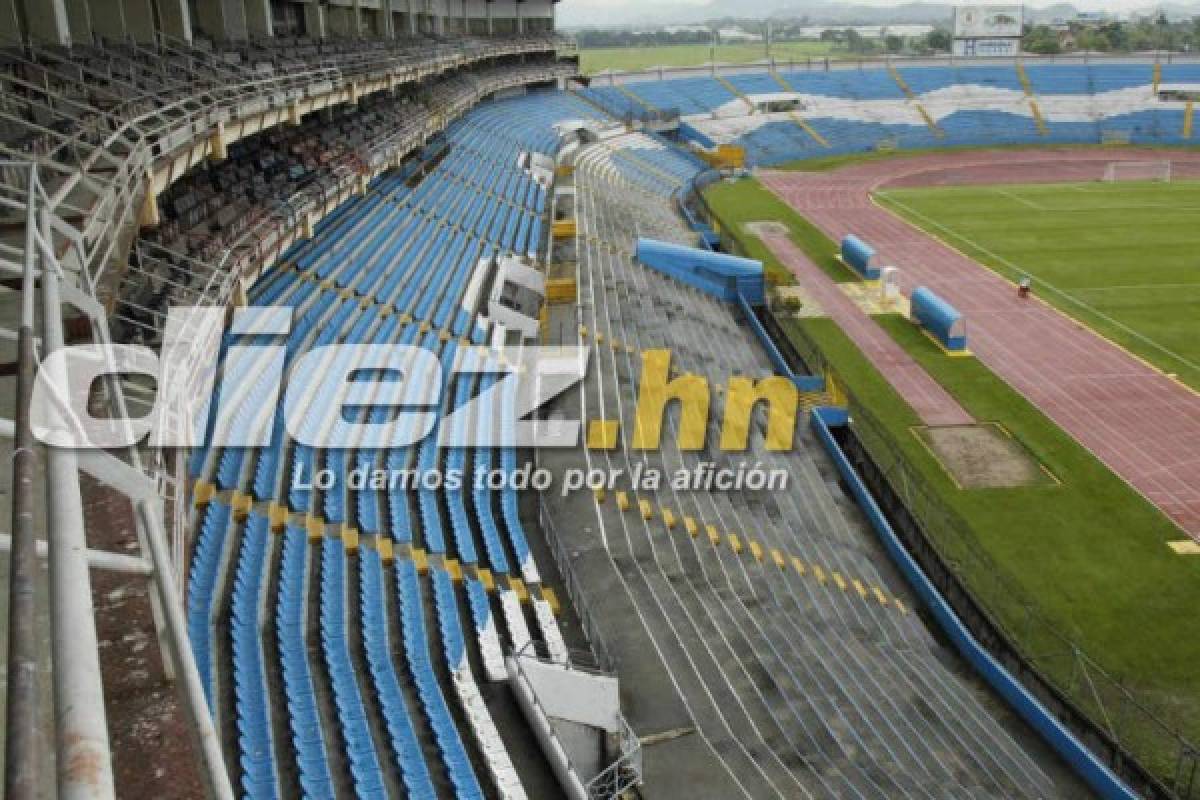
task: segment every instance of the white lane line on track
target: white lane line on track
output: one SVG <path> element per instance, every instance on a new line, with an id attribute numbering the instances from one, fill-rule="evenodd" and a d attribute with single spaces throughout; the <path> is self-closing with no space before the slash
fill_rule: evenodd
<path id="1" fill-rule="evenodd" d="M 1073 288 L 1069 291 L 1076 292 L 1124 291 L 1160 290 L 1200 289 L 1200 283 L 1166 283 L 1162 284 L 1145 284 L 1123 285 Z"/>
<path id="2" fill-rule="evenodd" d="M 1194 371 L 1200 372 L 1200 365 L 1164 346 L 1147 336 L 1102 312 L 1091 305 L 1052 284 L 1033 272 L 1001 256 L 988 248 L 978 244 L 968 237 L 925 215 L 898 199 L 890 196 L 889 201 L 900 207 L 933 227 L 1012 269 L 1025 274 L 1036 280 L 1040 286 L 1046 288 L 1136 339 Z"/>

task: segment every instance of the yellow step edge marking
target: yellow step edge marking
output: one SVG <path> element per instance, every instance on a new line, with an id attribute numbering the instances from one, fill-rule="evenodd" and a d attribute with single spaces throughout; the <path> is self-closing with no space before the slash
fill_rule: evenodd
<path id="1" fill-rule="evenodd" d="M 304 526 L 309 540 L 317 540 L 323 538 L 325 533 L 325 526 L 323 520 L 310 513 L 305 516 Z"/>
<path id="2" fill-rule="evenodd" d="M 483 568 L 478 568 L 476 574 L 477 577 L 484 589 L 490 593 L 495 590 L 495 583 L 493 575 L 489 569 Z"/>
<path id="3" fill-rule="evenodd" d="M 668 529 L 674 529 L 677 523 L 677 520 L 673 512 L 667 508 L 662 508 L 661 513 L 664 523 Z"/>
<path id="4" fill-rule="evenodd" d="M 802 576 L 806 574 L 806 568 L 804 562 L 797 557 L 792 557 L 792 564 L 798 574 Z"/>
<path id="5" fill-rule="evenodd" d="M 856 591 L 861 598 L 865 599 L 868 595 L 866 587 L 857 579 L 853 579 L 851 582 Z"/>
<path id="6" fill-rule="evenodd" d="M 253 505 L 253 499 L 250 495 L 241 493 L 240 491 L 234 491 L 230 498 L 230 504 L 233 514 L 234 519 L 240 521 L 248 517 Z"/>
<path id="7" fill-rule="evenodd" d="M 706 523 L 705 529 L 710 543 L 716 546 L 720 544 L 720 536 L 715 526 Z"/>
<path id="8" fill-rule="evenodd" d="M 216 488 L 214 484 L 201 480 L 195 482 L 193 489 L 193 503 L 195 507 L 199 508 L 209 503 L 216 494 Z"/>
<path id="9" fill-rule="evenodd" d="M 542 585 L 540 588 L 542 598 L 548 605 L 551 611 L 555 616 L 559 616 L 561 612 L 561 606 L 557 595 L 551 587 Z"/>
<path id="10" fill-rule="evenodd" d="M 598 487 L 593 491 L 596 502 L 601 503 L 605 502 L 606 496 L 606 490 L 602 487 Z"/>
<path id="11" fill-rule="evenodd" d="M 1049 131 L 1038 104 L 1035 99 L 1030 98 L 1029 103 L 1032 115 L 1039 134 L 1043 136 L 1048 135 Z"/>
<path id="12" fill-rule="evenodd" d="M 1023 88 L 1024 92 L 1027 96 L 1032 96 L 1033 92 L 1032 85 L 1022 62 L 1018 61 L 1015 66 L 1018 78 Z"/>
<path id="13" fill-rule="evenodd" d="M 389 538 L 385 536 L 376 536 L 375 547 L 380 556 L 381 561 L 385 564 L 391 564 L 394 560 L 394 550 L 393 541 Z"/>
<path id="14" fill-rule="evenodd" d="M 755 108 L 754 104 L 735 86 L 723 76 L 715 75 L 718 82 L 732 94 L 742 100 L 749 110 L 753 112 Z"/>
<path id="15" fill-rule="evenodd" d="M 832 571 L 832 577 L 835 584 L 841 591 L 845 591 L 849 587 L 842 575 L 837 571 Z"/>
<path id="16" fill-rule="evenodd" d="M 824 571 L 821 566 L 814 564 L 812 566 L 813 574 L 821 584 L 825 584 L 827 579 Z"/>
<path id="17" fill-rule="evenodd" d="M 759 562 L 763 561 L 764 553 L 763 549 L 757 541 L 751 540 L 748 543 L 749 549 L 753 557 Z"/>
<path id="18" fill-rule="evenodd" d="M 772 549 L 771 552 L 772 558 L 777 567 L 781 569 L 786 569 L 786 561 L 782 553 L 777 549 Z"/>
<path id="19" fill-rule="evenodd" d="M 448 558 L 443 560 L 445 569 L 449 574 L 454 583 L 461 583 L 463 578 L 463 573 L 461 565 L 458 559 Z"/>
<path id="20" fill-rule="evenodd" d="M 690 536 L 695 537 L 698 535 L 698 526 L 694 518 L 689 516 L 684 518 L 684 526 L 686 531 Z"/>
<path id="21" fill-rule="evenodd" d="M 652 105 L 622 85 L 617 85 L 613 86 L 622 94 L 639 104 L 648 111 L 656 111 L 657 109 Z"/>
<path id="22" fill-rule="evenodd" d="M 649 520 L 653 518 L 654 514 L 654 509 L 652 504 L 645 498 L 638 499 L 639 508 L 641 515 L 644 520 Z"/>
<path id="23" fill-rule="evenodd" d="M 946 134 L 939 126 L 924 106 L 917 102 L 914 102 L 914 106 L 927 125 L 938 138 L 943 138 Z"/>
<path id="24" fill-rule="evenodd" d="M 347 552 L 353 553 L 358 550 L 359 540 L 359 533 L 356 529 L 343 523 L 339 530 L 339 537 L 342 541 L 344 547 Z"/>
<path id="25" fill-rule="evenodd" d="M 624 512 L 629 510 L 630 506 L 629 498 L 626 492 L 622 491 L 618 491 L 616 494 L 617 505 L 620 511 Z"/>
<path id="26" fill-rule="evenodd" d="M 1186 102 L 1184 121 L 1182 132 L 1182 138 L 1188 139 L 1192 138 L 1194 114 L 1194 100 L 1190 99 Z"/>
<path id="27" fill-rule="evenodd" d="M 907 614 L 909 613 L 907 608 L 905 604 L 898 598 L 893 598 L 893 603 L 898 610 L 902 613 Z"/>
<path id="28" fill-rule="evenodd" d="M 911 99 L 914 95 L 911 89 L 893 64 L 889 62 L 887 66 L 890 75 L 906 97 Z"/>
<path id="29" fill-rule="evenodd" d="M 727 536 L 728 542 L 732 550 L 736 553 L 740 554 L 742 551 L 742 543 L 736 534 L 730 533 Z"/>
<path id="30" fill-rule="evenodd" d="M 791 119 L 815 141 L 822 147 L 829 148 L 830 144 L 819 132 L 799 114 L 794 112 L 790 112 Z"/>
<path id="31" fill-rule="evenodd" d="M 423 548 L 411 548 L 411 558 L 419 574 L 427 574 L 429 566 L 427 553 Z"/>
<path id="32" fill-rule="evenodd" d="M 889 601 L 887 595 L 878 587 L 872 587 L 872 592 L 880 605 L 885 606 L 889 605 Z"/>
<path id="33" fill-rule="evenodd" d="M 285 529 L 290 517 L 290 514 L 286 506 L 273 501 L 268 504 L 267 513 L 270 529 L 275 532 L 279 532 Z"/>
<path id="34" fill-rule="evenodd" d="M 529 599 L 529 593 L 527 588 L 522 580 L 514 576 L 509 576 L 508 579 L 509 588 L 513 590 L 521 603 L 527 603 Z"/>

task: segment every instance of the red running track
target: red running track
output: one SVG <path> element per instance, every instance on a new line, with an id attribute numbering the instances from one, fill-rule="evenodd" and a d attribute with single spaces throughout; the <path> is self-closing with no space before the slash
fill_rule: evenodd
<path id="1" fill-rule="evenodd" d="M 1167 377 L 1134 356 L 1037 299 L 1017 300 L 1013 284 L 870 201 L 871 191 L 890 185 L 932 185 L 948 183 L 1042 182 L 1097 179 L 1116 156 L 1112 151 L 1094 150 L 979 151 L 909 157 L 860 164 L 824 173 L 764 172 L 763 183 L 836 240 L 855 231 L 879 251 L 882 261 L 900 266 L 903 290 L 926 284 L 958 308 L 968 317 L 969 345 L 977 357 L 1178 524 L 1190 536 L 1200 542 L 1200 395 Z M 1176 174 L 1200 175 L 1200 153 L 1170 153 Z M 1163 151 L 1120 150 L 1121 160 L 1164 160 Z"/>

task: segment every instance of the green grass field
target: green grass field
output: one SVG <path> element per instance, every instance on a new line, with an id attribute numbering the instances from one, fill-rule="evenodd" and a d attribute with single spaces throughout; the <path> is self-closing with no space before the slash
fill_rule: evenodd
<path id="1" fill-rule="evenodd" d="M 960 490 L 912 430 L 920 420 L 832 320 L 819 318 L 788 321 L 789 334 L 803 354 L 815 350 L 859 404 L 875 420 L 879 440 L 867 444 L 878 461 L 884 451 L 903 460 L 911 474 L 962 522 L 937 524 L 945 517 L 929 516 L 925 531 L 953 562 L 976 597 L 1046 673 L 1095 718 L 1102 719 L 1089 684 L 1082 684 L 1047 626 L 1064 631 L 1104 668 L 1174 726 L 1200 742 L 1200 683 L 1195 679 L 1200 649 L 1190 612 L 1200 601 L 1200 561 L 1175 556 L 1164 543 L 1181 537 L 1173 523 L 976 359 L 946 359 L 931 341 L 900 316 L 884 315 L 875 320 L 978 420 L 1001 423 L 1061 482 L 1010 489 Z M 704 195 L 724 234 L 733 237 L 743 252 L 781 270 L 764 246 L 743 227 L 745 222 L 769 219 L 788 225 L 792 239 L 835 280 L 851 279 L 833 256 L 835 243 L 754 180 L 713 185 Z M 1132 715 L 1121 724 L 1147 765 L 1169 776 L 1175 754 L 1143 717 Z M 1049 625 L 1031 624 L 1027 606 Z M 979 548 L 984 558 L 971 556 Z"/>
<path id="2" fill-rule="evenodd" d="M 878 202 L 1009 279 L 1031 276 L 1038 295 L 1068 314 L 1194 388 L 1200 385 L 1200 182 L 1152 183 L 1096 183 L 1075 184 L 950 187 L 891 190 L 877 194 Z"/>
<path id="3" fill-rule="evenodd" d="M 581 68 L 586 75 L 607 70 L 637 71 L 660 66 L 695 66 L 708 63 L 712 55 L 708 45 L 666 45 L 654 47 L 591 48 L 580 50 Z M 837 57 L 832 43 L 814 42 L 779 42 L 772 44 L 772 55 L 777 63 L 790 60 L 805 61 L 809 58 Z M 721 44 L 716 49 L 716 59 L 718 63 L 742 64 L 766 60 L 763 44 Z"/>

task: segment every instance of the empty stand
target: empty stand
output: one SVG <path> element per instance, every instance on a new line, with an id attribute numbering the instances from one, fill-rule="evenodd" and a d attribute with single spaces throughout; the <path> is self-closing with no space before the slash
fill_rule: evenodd
<path id="1" fill-rule="evenodd" d="M 594 107 L 565 94 L 532 94 L 480 106 L 427 146 L 413 162 L 380 178 L 325 219 L 251 290 L 251 303 L 289 308 L 295 320 L 275 356 L 260 348 L 228 349 L 238 336 L 227 333 L 216 395 L 224 424 L 235 431 L 265 430 L 268 444 L 255 448 L 206 446 L 195 450 L 189 466 L 193 479 L 217 492 L 202 510 L 188 589 L 189 629 L 211 698 L 232 686 L 240 784 L 250 796 L 276 796 L 287 786 L 316 797 L 351 788 L 359 796 L 525 797 L 525 791 L 478 683 L 505 678 L 502 651 L 531 643 L 565 660 L 566 650 L 530 549 L 515 491 L 407 487 L 351 488 L 345 477 L 352 467 L 406 470 L 516 468 L 515 448 L 438 449 L 435 436 L 409 448 L 352 436 L 349 449 L 326 449 L 292 442 L 283 425 L 282 400 L 269 401 L 269 361 L 276 358 L 289 383 L 310 391 L 311 404 L 300 424 L 309 435 L 336 433 L 336 414 L 317 387 L 319 375 L 345 368 L 338 360 L 305 361 L 301 356 L 320 345 L 343 342 L 415 344 L 452 359 L 491 337 L 472 275 L 500 255 L 542 258 L 548 190 L 517 162 L 519 153 L 557 149 L 556 122 L 597 116 Z M 477 379 L 468 374 L 449 381 L 443 412 L 474 393 Z M 310 482 L 321 468 L 332 470 L 333 483 L 316 488 Z M 511 402 L 497 423 L 512 427 Z M 664 172 L 679 167 L 659 156 Z M 221 645 L 227 629 L 233 645 Z"/>
<path id="2" fill-rule="evenodd" d="M 674 375 L 702 375 L 714 386 L 707 436 L 716 441 L 723 402 L 722 384 L 730 375 L 770 375 L 769 360 L 733 307 L 639 265 L 632 259 L 637 236 L 693 245 L 694 237 L 668 209 L 668 201 L 701 168 L 675 153 L 661 157 L 643 134 L 628 134 L 589 146 L 578 156 L 576 174 L 579 310 L 551 327 L 568 343 L 589 347 L 595 366 L 570 403 L 581 418 L 617 421 L 622 432 L 614 449 L 585 451 L 584 465 L 608 469 L 661 468 L 668 474 L 709 461 L 724 468 L 755 461 L 790 475 L 785 492 L 683 490 L 624 486 L 620 490 L 550 507 L 576 522 L 557 529 L 584 568 L 581 580 L 615 606 L 629 604 L 631 615 L 598 621 L 606 639 L 616 642 L 616 659 L 638 675 L 661 668 L 701 736 L 690 755 L 708 764 L 696 796 L 825 797 L 1042 796 L 1051 784 L 1029 756 L 1005 733 L 972 687 L 942 662 L 938 645 L 900 603 L 879 601 L 882 556 L 866 533 L 844 515 L 807 433 L 788 453 L 769 452 L 764 445 L 765 413 L 756 414 L 748 453 L 684 452 L 675 443 L 683 411 L 668 409 L 661 448 L 647 451 L 626 449 L 633 426 L 642 351 L 669 348 Z M 672 707 L 657 697 L 661 686 L 629 682 L 631 722 L 639 729 L 669 728 Z M 647 765 L 647 783 L 671 780 L 670 768 Z M 638 619 L 636 634 L 627 627 L 630 616 Z"/>

